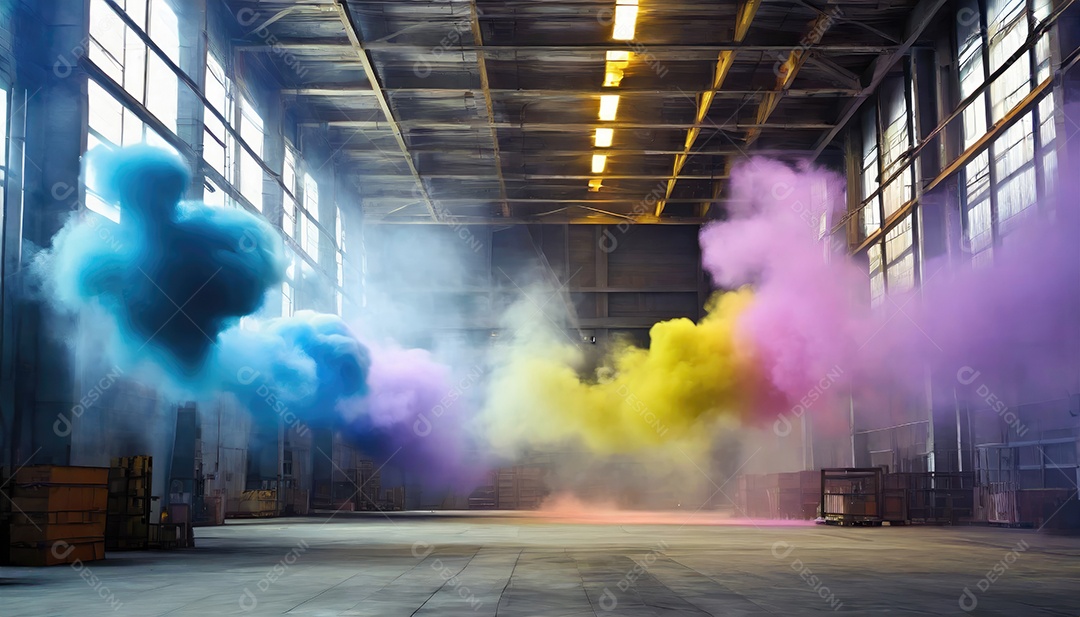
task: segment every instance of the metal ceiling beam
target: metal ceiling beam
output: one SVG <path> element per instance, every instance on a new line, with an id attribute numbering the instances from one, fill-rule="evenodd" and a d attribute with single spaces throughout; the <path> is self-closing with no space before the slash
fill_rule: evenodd
<path id="1" fill-rule="evenodd" d="M 644 202 L 639 195 L 635 194 L 621 199 L 606 198 L 602 199 L 558 198 L 520 198 L 508 197 L 509 202 L 519 204 L 538 204 L 605 205 L 620 204 L 633 207 Z M 470 197 L 464 198 L 456 197 L 437 200 L 441 204 L 474 206 L 486 203 L 496 203 L 500 200 L 496 197 L 487 198 L 479 197 Z M 382 202 L 388 204 L 395 204 L 415 202 L 415 198 L 405 195 L 389 195 L 385 196 L 368 196 L 364 198 L 364 202 Z M 668 201 L 672 204 L 700 204 L 702 200 L 700 197 L 687 198 L 673 198 Z"/>
<path id="2" fill-rule="evenodd" d="M 832 124 L 816 122 L 794 122 L 761 124 L 746 123 L 717 124 L 712 122 L 696 123 L 598 122 L 580 123 L 510 122 L 494 122 L 497 129 L 519 129 L 525 131 L 549 131 L 578 132 L 601 127 L 629 129 L 683 130 L 693 128 L 726 131 L 744 131 L 754 128 L 778 130 L 827 130 L 833 128 Z M 487 122 L 441 122 L 422 119 L 411 119 L 394 121 L 392 126 L 413 129 L 442 130 L 447 131 L 489 128 Z M 301 122 L 300 127 L 320 127 L 366 129 L 392 129 L 391 123 L 376 121 L 331 120 L 320 122 Z"/>
<path id="3" fill-rule="evenodd" d="M 363 66 L 368 82 L 375 87 L 375 95 L 387 121 L 379 124 L 384 128 L 389 128 L 393 133 L 406 163 L 410 170 L 431 216 L 435 221 L 440 219 L 439 213 L 425 186 L 402 134 L 401 129 L 394 117 L 393 112 L 386 97 L 381 88 L 377 73 L 357 34 L 358 30 L 353 22 L 345 0 L 336 0 L 335 5 L 339 18 L 353 48 Z"/>
<path id="4" fill-rule="evenodd" d="M 913 10 L 904 31 L 905 35 L 901 45 L 888 55 L 879 56 L 871 65 L 863 75 L 863 81 L 866 85 L 861 93 L 846 104 L 835 126 L 819 139 L 815 145 L 814 160 L 839 133 L 859 110 L 862 105 L 876 90 L 885 77 L 904 56 L 934 19 L 941 8 L 946 4 L 948 0 L 921 0 Z"/>
<path id="5" fill-rule="evenodd" d="M 478 225 L 547 225 L 585 224 L 608 225 L 627 224 L 627 218 L 595 214 L 578 217 L 513 218 L 495 217 L 455 216 L 454 221 L 455 226 Z M 365 220 L 365 225 L 414 225 L 419 224 L 430 225 L 434 223 L 428 219 L 409 217 L 378 218 L 369 215 Z M 701 218 L 673 218 L 669 217 L 659 221 L 650 221 L 651 224 L 656 224 L 682 226 L 700 226 L 712 221 Z"/>
<path id="6" fill-rule="evenodd" d="M 318 86 L 280 90 L 283 95 L 293 97 L 335 97 L 374 96 L 375 91 L 369 88 Z M 567 96 L 599 96 L 606 93 L 601 89 L 510 89 L 488 88 L 492 95 L 552 97 Z M 820 97 L 838 97 L 855 96 L 862 91 L 857 76 L 852 75 L 852 81 L 847 88 L 790 89 L 786 96 L 811 98 Z M 384 92 L 390 95 L 403 94 L 429 94 L 458 96 L 476 94 L 477 88 L 384 88 Z M 686 94 L 677 90 L 658 90 L 654 88 L 619 88 L 620 95 L 651 96 L 670 98 L 685 98 Z M 761 90 L 714 90 L 715 98 L 730 99 L 765 96 Z M 819 64 L 822 58 L 811 59 Z"/>
<path id="7" fill-rule="evenodd" d="M 511 214 L 510 206 L 506 199 L 507 195 L 505 180 L 503 176 L 502 163 L 500 154 L 498 133 L 495 124 L 495 117 L 488 73 L 486 65 L 485 54 L 477 53 L 477 62 L 485 104 L 486 111 L 493 148 L 493 157 L 500 188 L 500 193 L 502 200 L 503 216 L 509 218 Z M 470 23 L 473 39 L 478 49 L 483 47 L 482 34 L 476 0 L 470 0 Z"/>
<path id="8" fill-rule="evenodd" d="M 656 204 L 654 216 L 660 219 L 668 200 L 672 195 L 680 173 L 700 133 L 700 126 L 709 113 L 717 90 L 721 88 L 734 61 L 736 51 L 724 50 L 719 53 L 710 88 L 698 95 L 694 127 L 689 129 L 685 141 L 683 152 L 676 155 L 673 170 L 673 177 L 669 180 L 664 197 Z M 745 37 L 760 5 L 761 0 L 744 0 L 739 8 L 735 26 L 734 43 L 741 43 Z"/>
<path id="9" fill-rule="evenodd" d="M 481 47 L 465 45 L 451 47 L 454 52 L 491 54 L 521 52 L 558 53 L 603 53 L 613 48 L 610 43 L 586 45 L 552 45 L 548 44 L 488 45 Z M 714 54 L 723 51 L 733 51 L 770 54 L 790 52 L 791 45 L 695 44 L 650 44 L 647 51 L 654 55 L 667 53 Z M 259 44 L 237 45 L 233 50 L 243 53 L 280 53 L 285 51 L 298 52 L 310 51 L 315 52 L 325 51 L 336 52 L 347 51 L 350 46 L 348 42 L 337 39 L 319 39 L 303 41 L 279 41 L 271 45 Z M 817 51 L 821 53 L 876 55 L 891 53 L 899 48 L 893 45 L 838 44 L 819 46 Z M 370 42 L 363 47 L 369 52 L 391 52 L 396 51 L 419 55 L 432 55 L 432 50 L 439 44 L 427 45 Z M 450 61 L 443 53 L 443 62 Z"/>
<path id="10" fill-rule="evenodd" d="M 800 45 L 790 51 L 785 62 L 778 67 L 778 74 L 775 89 L 766 93 L 759 105 L 756 115 L 758 125 L 766 125 L 782 98 L 786 95 L 798 72 L 811 55 L 810 50 L 821 41 L 825 33 L 835 21 L 835 13 L 827 14 L 819 11 L 819 16 L 812 22 L 810 28 L 801 40 Z M 747 147 L 751 146 L 761 134 L 762 130 L 760 126 L 749 128 L 744 141 Z M 711 200 L 702 204 L 703 213 L 718 198 L 722 191 L 722 183 L 714 182 Z M 833 68 L 843 74 L 841 68 L 823 58 L 819 58 L 821 65 L 828 71 Z M 730 175 L 732 163 L 730 158 L 725 161 L 725 176 Z"/>
<path id="11" fill-rule="evenodd" d="M 502 153 L 526 156 L 587 156 L 589 148 L 584 144 L 581 148 L 568 150 L 562 149 L 557 150 L 544 148 L 526 149 L 502 149 Z M 413 154 L 439 154 L 459 156 L 468 156 L 487 155 L 482 147 L 466 148 L 420 147 L 414 146 L 410 149 Z M 611 155 L 629 155 L 668 156 L 680 154 L 682 150 L 664 150 L 653 148 L 607 148 L 604 153 Z M 811 155 L 814 151 L 807 149 L 777 149 L 754 149 L 753 155 L 804 157 Z M 724 148 L 720 149 L 694 151 L 691 156 L 737 156 L 746 154 L 746 148 Z M 375 149 L 366 150 L 343 147 L 341 151 L 343 155 L 357 158 L 385 156 L 382 151 Z"/>
<path id="12" fill-rule="evenodd" d="M 827 30 L 831 27 L 835 20 L 831 14 L 820 14 L 811 24 L 810 28 L 801 41 L 799 46 L 791 50 L 785 62 L 779 66 L 775 89 L 767 94 L 759 105 L 756 115 L 757 122 L 760 126 L 766 124 L 807 59 L 812 48 L 819 43 Z M 749 146 L 760 136 L 761 130 L 755 127 L 748 130 L 744 142 Z"/>
<path id="13" fill-rule="evenodd" d="M 562 175 L 540 174 L 503 174 L 504 180 L 521 181 L 548 180 L 588 180 L 598 178 L 594 175 Z M 427 174 L 422 173 L 422 177 L 429 180 L 434 179 L 484 180 L 493 181 L 497 179 L 494 174 L 457 174 L 449 173 Z M 666 180 L 671 178 L 671 174 L 652 174 L 610 175 L 604 174 L 603 180 Z M 412 176 L 399 174 L 366 174 L 362 172 L 358 172 L 351 174 L 357 178 L 371 180 L 387 181 L 400 180 L 412 180 Z M 727 179 L 726 175 L 707 174 L 709 175 L 681 175 L 680 179 L 691 180 L 710 180 Z"/>
<path id="14" fill-rule="evenodd" d="M 841 66 L 835 62 L 823 56 L 812 53 L 810 53 L 806 59 L 807 63 L 812 65 L 833 78 L 838 84 L 842 84 L 848 88 L 847 92 L 851 92 L 858 93 L 861 89 L 861 82 L 859 76 L 855 73 Z M 785 94 L 786 98 L 796 97 L 799 90 L 788 89 Z"/>

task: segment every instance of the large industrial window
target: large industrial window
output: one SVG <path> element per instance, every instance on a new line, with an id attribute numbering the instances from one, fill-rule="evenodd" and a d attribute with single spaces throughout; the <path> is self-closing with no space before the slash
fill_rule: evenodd
<path id="1" fill-rule="evenodd" d="M 319 261 L 319 240 L 320 230 L 318 225 L 319 203 L 319 188 L 317 183 L 310 174 L 305 173 L 303 188 L 303 206 L 304 216 L 302 220 L 303 226 L 302 247 L 305 252 L 317 262 Z"/>
<path id="2" fill-rule="evenodd" d="M 8 142 L 9 110 L 9 89 L 4 85 L 0 83 L 0 223 L 2 223 L 5 203 L 6 205 L 6 186 L 8 163 Z"/>
<path id="3" fill-rule="evenodd" d="M 208 106 L 204 111 L 203 159 L 255 209 L 262 212 L 265 172 L 262 167 L 266 136 L 264 122 L 251 100 L 239 91 L 237 83 L 231 79 L 221 62 L 212 54 L 207 54 L 204 94 L 214 110 L 226 119 L 224 123 Z M 239 207 L 237 203 L 220 187 L 215 179 L 207 178 L 209 193 L 205 200 L 212 205 Z M 253 155 L 239 145 L 234 130 L 254 153 Z"/>
<path id="4" fill-rule="evenodd" d="M 142 122 L 133 110 L 127 108 L 92 78 L 88 83 L 88 120 L 87 151 L 99 146 L 111 148 L 143 142 L 174 150 L 172 146 L 153 130 Z M 92 190 L 88 190 L 85 201 L 88 208 L 115 221 L 119 221 L 119 208 L 100 199 Z"/>
<path id="5" fill-rule="evenodd" d="M 870 284 L 870 294 L 871 306 L 876 306 L 880 304 L 884 298 L 885 288 L 885 282 L 882 255 L 882 249 L 880 244 L 874 244 L 869 247 L 868 251 Z"/>
<path id="6" fill-rule="evenodd" d="M 910 124 L 911 117 L 909 113 L 904 79 L 889 79 L 884 83 L 881 91 L 879 116 L 880 128 L 881 173 L 883 183 L 898 173 L 900 174 L 886 186 L 882 193 L 883 214 L 886 219 L 912 198 L 912 168 L 908 163 L 908 153 L 912 147 Z"/>
<path id="7" fill-rule="evenodd" d="M 343 291 L 345 283 L 344 269 L 345 263 L 345 231 L 341 208 L 336 208 L 335 227 L 336 259 L 337 287 L 335 291 L 336 307 L 338 315 L 343 315 Z"/>
<path id="8" fill-rule="evenodd" d="M 255 152 L 256 159 L 247 150 L 240 151 L 239 180 L 239 186 L 242 194 L 257 210 L 262 211 L 263 189 L 263 182 L 264 172 L 260 164 L 263 157 L 265 135 L 263 121 L 254 108 L 253 104 L 245 97 L 240 96 L 240 135 L 244 142 Z"/>
<path id="9" fill-rule="evenodd" d="M 295 196 L 297 189 L 297 162 L 296 155 L 291 145 L 286 142 L 284 153 L 282 180 L 284 187 L 282 204 L 283 214 L 281 225 L 284 232 L 289 238 L 295 238 L 297 222 L 297 205 Z"/>
<path id="10" fill-rule="evenodd" d="M 281 316 L 286 317 L 293 315 L 295 310 L 295 291 L 294 282 L 297 259 L 290 249 L 286 249 L 289 259 L 289 265 L 286 271 L 286 279 L 282 284 L 282 309 Z"/>
<path id="11" fill-rule="evenodd" d="M 227 180 L 231 179 L 231 172 L 235 151 L 235 141 L 231 133 L 227 131 L 224 123 L 207 107 L 204 112 L 203 158 L 209 166 Z M 204 94 L 216 111 L 229 121 L 234 117 L 234 109 L 232 83 L 221 64 L 212 54 L 208 54 L 205 76 Z M 217 194 L 224 195 L 218 186 Z"/>
<path id="12" fill-rule="evenodd" d="M 1037 105 L 1016 117 L 1014 112 L 1036 86 L 1050 76 L 1050 48 L 1048 35 L 1044 34 L 1033 48 L 1008 65 L 1008 60 L 1021 49 L 1031 34 L 1033 25 L 1050 15 L 1049 0 L 969 0 L 959 9 L 958 28 L 960 95 L 966 100 L 998 70 L 1002 72 L 963 112 L 962 136 L 964 149 L 971 147 L 995 124 L 1012 115 L 1016 122 L 998 136 L 987 150 L 971 160 L 962 170 L 961 195 L 963 202 L 965 247 L 970 251 L 973 266 L 991 263 L 994 245 L 1015 228 L 1039 197 L 1052 192 L 1057 165 L 1055 113 L 1053 96 L 1044 95 Z"/>
<path id="13" fill-rule="evenodd" d="M 87 150 L 97 147 L 118 147 L 144 142 L 171 149 L 172 145 L 142 120 L 140 113 L 149 113 L 175 135 L 178 123 L 178 77 L 164 59 L 178 63 L 180 51 L 177 16 L 166 0 L 126 0 L 118 3 L 125 14 L 139 26 L 139 32 L 128 26 L 111 6 L 102 0 L 91 0 L 90 9 L 88 59 L 105 74 L 105 81 L 88 80 L 88 121 Z M 115 221 L 119 221 L 120 213 L 118 207 L 106 203 L 92 191 L 87 190 L 86 207 Z M 144 111 L 127 108 L 110 92 L 110 88 L 122 89 L 144 106 Z M 165 55 L 160 55 L 145 44 L 138 32 L 148 33 Z"/>
<path id="14" fill-rule="evenodd" d="M 896 77 L 884 81 L 875 106 L 863 112 L 861 124 L 863 145 L 861 167 L 862 189 L 862 232 L 866 237 L 879 230 L 883 222 L 914 198 L 915 169 L 910 163 L 910 152 L 914 145 L 914 111 L 911 104 L 911 92 L 904 77 Z M 903 292 L 911 289 L 916 283 L 916 248 L 912 214 L 886 235 L 883 241 L 869 248 L 869 271 L 871 304 L 877 306 L 882 300 L 886 292 Z"/>
<path id="15" fill-rule="evenodd" d="M 881 203 L 880 196 L 875 194 L 879 187 L 879 153 L 877 131 L 876 109 L 868 109 L 863 113 L 862 124 L 863 148 L 862 168 L 863 198 L 869 200 L 863 208 L 863 234 L 869 235 L 881 227 Z"/>
<path id="16" fill-rule="evenodd" d="M 90 8 L 90 34 L 89 59 L 117 84 L 121 86 L 172 132 L 176 132 L 178 116 L 178 77 L 158 54 L 150 50 L 136 31 L 132 30 L 104 0 L 92 0 Z M 169 59 L 176 63 L 179 57 L 178 19 L 166 0 L 127 0 L 120 3 L 128 17 L 138 25 L 143 33 L 149 34 Z"/>
<path id="17" fill-rule="evenodd" d="M 912 223 L 913 215 L 910 214 L 887 234 L 885 243 L 886 263 L 885 268 L 887 285 L 890 293 L 901 293 L 914 287 L 915 279 L 914 233 Z"/>

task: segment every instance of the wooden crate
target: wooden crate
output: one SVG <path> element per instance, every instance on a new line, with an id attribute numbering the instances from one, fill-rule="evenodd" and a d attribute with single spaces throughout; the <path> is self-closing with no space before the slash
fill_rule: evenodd
<path id="1" fill-rule="evenodd" d="M 12 481 L 16 485 L 42 484 L 53 485 L 84 486 L 107 486 L 109 469 L 101 467 L 41 466 L 26 466 L 17 470 Z"/>
<path id="2" fill-rule="evenodd" d="M 34 544 L 42 542 L 63 540 L 70 541 L 74 539 L 91 540 L 103 540 L 105 532 L 105 522 L 102 520 L 98 522 L 58 524 L 12 524 L 10 528 L 10 541 L 12 545 L 21 544 Z"/>
<path id="3" fill-rule="evenodd" d="M 36 484 L 20 485 L 16 484 L 12 498 L 13 508 L 17 511 L 40 513 L 45 512 L 86 511 L 104 511 L 107 506 L 108 491 L 104 484 L 100 486 L 80 485 L 71 486 Z"/>
<path id="4" fill-rule="evenodd" d="M 100 560 L 105 558 L 105 551 L 104 542 L 100 540 L 90 540 L 86 541 L 71 541 L 64 545 L 59 545 L 54 542 L 44 542 L 31 545 L 12 545 L 9 551 L 10 566 L 48 566 L 74 563 L 78 561 L 86 562 Z"/>
<path id="5" fill-rule="evenodd" d="M 277 515 L 277 492 L 273 490 L 254 490 L 242 492 L 238 507 L 237 516 L 268 517 Z"/>

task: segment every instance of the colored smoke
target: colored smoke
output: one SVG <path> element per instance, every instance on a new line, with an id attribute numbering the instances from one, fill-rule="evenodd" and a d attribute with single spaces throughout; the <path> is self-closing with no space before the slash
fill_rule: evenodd
<path id="1" fill-rule="evenodd" d="M 143 145 L 112 151 L 100 148 L 88 154 L 84 177 L 89 189 L 120 208 L 119 224 L 103 223 L 92 213 L 74 216 L 55 237 L 52 248 L 40 255 L 35 266 L 53 305 L 60 312 L 77 316 L 84 325 L 104 326 L 108 359 L 139 381 L 156 385 L 169 398 L 207 400 L 221 393 L 233 393 L 262 423 L 295 417 L 297 422 L 316 427 L 341 427 L 348 421 L 351 433 L 377 457 L 401 449 L 404 466 L 434 467 L 446 474 L 453 473 L 446 462 L 459 456 L 463 432 L 460 405 L 448 405 L 437 438 L 424 439 L 414 428 L 419 416 L 438 407 L 452 388 L 448 369 L 422 351 L 378 347 L 375 357 L 338 316 L 307 311 L 276 319 L 255 318 L 268 291 L 280 285 L 286 269 L 281 235 L 259 217 L 240 209 L 213 208 L 201 203 L 179 202 L 192 177 L 181 159 L 172 153 Z"/>
<path id="2" fill-rule="evenodd" d="M 593 373 L 586 372 L 584 353 L 560 334 L 544 327 L 548 322 L 536 319 L 532 305 L 526 300 L 507 314 L 512 339 L 497 352 L 484 417 L 489 441 L 504 454 L 535 446 L 551 446 L 580 440 L 593 451 L 609 454 L 646 449 L 671 441 L 682 441 L 701 449 L 708 447 L 714 425 L 721 419 L 744 419 L 754 407 L 758 378 L 751 350 L 740 344 L 735 329 L 738 318 L 753 301 L 749 290 L 720 295 L 710 302 L 708 316 L 697 324 L 686 318 L 657 323 L 651 329 L 648 350 L 627 344 L 616 347 Z"/>
<path id="3" fill-rule="evenodd" d="M 949 258 L 930 259 L 921 267 L 922 286 L 916 291 L 893 291 L 871 307 L 868 269 L 847 256 L 847 243 L 830 234 L 845 209 L 844 182 L 837 174 L 808 166 L 757 158 L 743 162 L 733 170 L 726 219 L 706 226 L 700 234 L 704 266 L 722 291 L 710 301 L 709 315 L 697 324 L 681 318 L 653 325 L 647 350 L 625 345 L 613 349 L 600 369 L 591 373 L 579 348 L 532 316 L 509 314 L 513 340 L 498 354 L 484 416 L 490 442 L 511 453 L 575 442 L 603 454 L 642 450 L 672 441 L 699 446 L 714 438 L 710 428 L 733 419 L 761 428 L 794 411 L 820 416 L 822 427 L 838 422 L 847 431 L 847 394 L 854 396 L 864 422 L 898 423 L 927 417 L 927 393 L 951 415 L 958 400 L 986 409 L 989 390 L 1010 405 L 1066 399 L 1080 390 L 1080 251 L 1074 237 L 1078 219 L 1074 203 L 1032 205 L 995 253 L 992 266 L 974 267 L 958 245 Z"/>

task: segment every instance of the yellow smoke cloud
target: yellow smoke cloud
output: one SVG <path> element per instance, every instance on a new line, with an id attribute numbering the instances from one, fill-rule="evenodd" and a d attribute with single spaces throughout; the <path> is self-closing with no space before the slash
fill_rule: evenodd
<path id="1" fill-rule="evenodd" d="M 650 330 L 651 345 L 647 350 L 626 344 L 615 349 L 591 379 L 582 379 L 578 373 L 585 359 L 577 347 L 547 330 L 527 324 L 520 328 L 493 371 L 484 417 L 490 443 L 510 453 L 529 446 L 544 446 L 579 441 L 598 453 L 632 452 L 670 442 L 684 442 L 690 446 L 707 444 L 717 420 L 743 418 L 751 406 L 756 378 L 751 353 L 735 334 L 736 321 L 752 300 L 750 290 L 718 294 L 709 303 L 707 316 L 698 324 L 686 318 L 657 323 Z"/>

